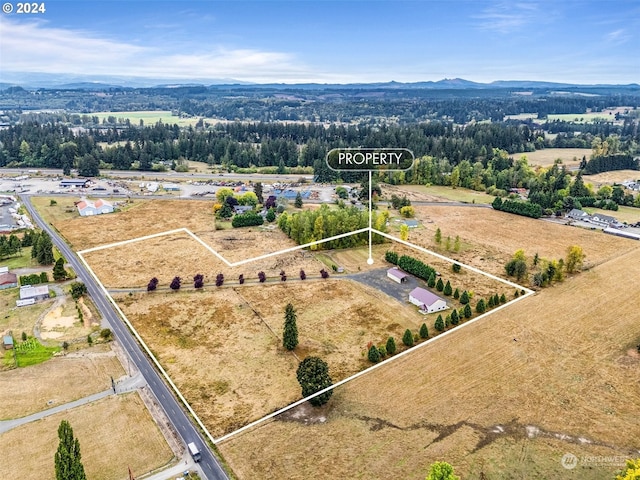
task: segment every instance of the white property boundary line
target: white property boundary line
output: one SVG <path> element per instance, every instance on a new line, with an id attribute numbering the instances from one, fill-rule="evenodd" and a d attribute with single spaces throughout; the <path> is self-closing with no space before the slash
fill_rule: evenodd
<path id="1" fill-rule="evenodd" d="M 105 296 L 109 300 L 155 365 L 208 438 L 213 444 L 217 444 L 275 417 L 309 400 L 383 366 L 433 342 L 480 320 L 497 311 L 534 294 L 532 290 L 442 255 L 375 229 L 370 226 L 358 230 L 282 250 L 252 258 L 232 263 L 225 259 L 215 250 L 186 228 L 172 230 L 91 248 L 77 252 L 79 257 L 89 272 L 101 288 Z M 232 267 L 295 251 L 337 239 L 354 235 L 368 231 L 370 237 L 374 233 L 422 252 L 452 263 L 458 263 L 463 267 L 482 275 L 526 292 L 526 294 L 510 301 L 419 344 L 355 374 L 309 396 L 301 399 L 291 404 L 216 439 L 210 433 L 141 337 L 84 258 L 84 254 L 177 233 L 186 233 L 202 245 L 210 252 L 228 266 Z M 372 245 L 370 241 L 369 248 L 371 252 Z"/>

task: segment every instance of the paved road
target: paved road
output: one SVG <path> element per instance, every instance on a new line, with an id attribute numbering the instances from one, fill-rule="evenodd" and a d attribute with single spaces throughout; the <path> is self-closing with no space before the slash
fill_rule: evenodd
<path id="1" fill-rule="evenodd" d="M 289 174 L 233 174 L 227 173 L 223 174 L 203 173 L 156 172 L 151 171 L 115 170 L 110 170 L 102 169 L 101 174 L 106 177 L 119 178 L 139 178 L 143 177 L 148 178 L 171 180 L 176 180 L 180 179 L 184 180 L 205 179 L 228 180 L 250 180 L 256 182 L 296 182 L 299 178 L 304 178 L 308 181 L 313 179 L 313 175 Z M 35 176 L 29 170 L 35 169 L 13 168 L 1 168 L 0 173 Z M 46 175 L 52 175 L 63 176 L 62 169 L 37 169 L 38 173 L 37 176 Z M 77 174 L 76 170 L 71 172 Z"/>
<path id="2" fill-rule="evenodd" d="M 193 441 L 198 445 L 202 453 L 202 459 L 199 465 L 206 479 L 213 480 L 228 480 L 226 474 L 187 415 L 140 346 L 135 340 L 111 304 L 104 295 L 97 282 L 85 268 L 83 264 L 71 249 L 50 225 L 45 223 L 31 203 L 29 196 L 21 195 L 21 200 L 36 223 L 48 233 L 64 257 L 87 287 L 88 292 L 95 303 L 102 316 L 106 319 L 115 336 L 143 376 L 156 398 L 185 444 Z"/>

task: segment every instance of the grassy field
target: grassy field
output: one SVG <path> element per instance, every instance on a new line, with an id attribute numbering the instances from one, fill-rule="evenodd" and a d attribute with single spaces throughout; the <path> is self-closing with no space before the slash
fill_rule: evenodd
<path id="1" fill-rule="evenodd" d="M 416 206 L 416 216 L 425 227 L 415 232 L 410 232 L 409 241 L 424 247 L 433 249 L 439 253 L 445 250 L 435 244 L 434 236 L 437 228 L 441 229 L 443 240 L 449 235 L 453 240 L 458 234 L 466 248 L 458 254 L 450 253 L 451 257 L 491 273 L 504 277 L 504 265 L 517 249 L 524 249 L 527 256 L 533 257 L 536 252 L 541 258 L 552 259 L 565 258 L 569 245 L 581 245 L 586 255 L 585 266 L 590 267 L 611 259 L 634 248 L 636 244 L 630 240 L 619 238 L 614 238 L 601 232 L 566 226 L 483 208 L 472 207 L 458 208 L 435 206 L 422 207 Z"/>
<path id="2" fill-rule="evenodd" d="M 640 247 L 636 248 L 543 292 L 493 314 L 488 321 L 476 323 L 337 389 L 329 404 L 321 412 L 326 421 L 310 421 L 320 413 L 290 414 L 218 445 L 239 478 L 343 478 L 384 478 L 424 479 L 430 463 L 443 459 L 455 465 L 456 472 L 466 479 L 494 478 L 509 479 L 611 479 L 619 465 L 579 465 L 573 470 L 565 470 L 559 461 L 566 452 L 581 457 L 588 455 L 637 456 L 639 444 L 640 386 L 634 381 L 640 370 L 640 360 L 634 348 L 640 341 L 635 302 L 630 301 L 629 291 L 611 280 L 624 270 L 626 278 L 640 278 Z"/>
<path id="3" fill-rule="evenodd" d="M 405 185 L 399 186 L 383 185 L 383 194 L 389 198 L 394 194 L 401 196 L 405 195 L 412 201 L 423 201 L 432 202 L 455 201 L 469 203 L 475 203 L 490 204 L 496 197 L 485 193 L 459 187 L 456 188 L 441 186 Z"/>
<path id="4" fill-rule="evenodd" d="M 145 126 L 151 126 L 161 121 L 166 124 L 177 124 L 182 127 L 186 127 L 194 125 L 198 122 L 199 118 L 181 118 L 177 116 L 173 116 L 170 111 L 135 111 L 131 112 L 100 112 L 92 113 L 91 116 L 97 116 L 101 122 L 111 115 L 117 119 L 129 119 L 132 125 L 138 126 L 141 120 L 143 121 Z M 215 122 L 215 120 L 206 119 L 211 123 Z"/>
<path id="5" fill-rule="evenodd" d="M 94 480 L 128 479 L 128 467 L 137 476 L 167 464 L 173 459 L 173 455 L 160 431 L 152 419 L 137 393 L 127 395 L 111 396 L 96 402 L 45 418 L 16 428 L 0 435 L 0 454 L 5 472 L 19 472 L 20 478 L 27 480 L 55 480 L 54 455 L 58 446 L 57 429 L 62 420 L 69 421 L 80 444 L 80 448 L 87 478 Z"/>
<path id="6" fill-rule="evenodd" d="M 537 166 L 548 167 L 553 165 L 557 159 L 563 160 L 561 164 L 568 168 L 580 166 L 579 165 L 584 155 L 588 161 L 592 153 L 592 149 L 570 148 L 547 148 L 531 152 L 527 152 L 522 154 L 518 154 L 517 158 L 524 154 L 527 158 L 528 164 L 532 166 Z"/>
<path id="7" fill-rule="evenodd" d="M 597 121 L 606 121 L 621 125 L 623 121 L 614 119 L 617 112 L 624 113 L 624 111 L 629 109 L 632 107 L 616 107 L 605 109 L 600 112 L 592 112 L 576 114 L 548 114 L 548 121 L 553 121 L 558 120 L 577 123 L 591 123 Z"/>
<path id="8" fill-rule="evenodd" d="M 589 207 L 585 207 L 582 209 L 590 214 L 598 213 L 614 217 L 621 222 L 634 223 L 640 221 L 640 208 L 624 206 L 619 206 L 619 209 L 616 211 L 607 210 L 596 208 Z"/>
<path id="9" fill-rule="evenodd" d="M 42 270 L 47 270 L 47 267 L 41 266 L 35 259 L 31 258 L 31 251 L 32 247 L 23 247 L 19 255 L 14 256 L 0 260 L 0 265 L 8 267 L 10 271 L 21 268 L 42 268 Z"/>
<path id="10" fill-rule="evenodd" d="M 26 368 L 0 372 L 0 377 L 3 387 L 0 391 L 0 419 L 4 420 L 21 417 L 79 399 L 86 396 L 110 388 L 110 377 L 119 378 L 125 373 L 108 345 L 97 345 L 93 347 L 63 356 L 59 356 L 39 365 Z"/>

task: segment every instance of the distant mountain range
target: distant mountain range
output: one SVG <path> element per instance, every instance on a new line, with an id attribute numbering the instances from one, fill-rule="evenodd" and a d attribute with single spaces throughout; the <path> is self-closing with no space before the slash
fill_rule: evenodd
<path id="1" fill-rule="evenodd" d="M 594 85 L 522 80 L 501 80 L 488 83 L 481 83 L 459 78 L 447 79 L 436 81 L 412 82 L 407 83 L 394 81 L 373 83 L 330 84 L 312 83 L 279 83 L 259 84 L 232 79 L 213 79 L 196 81 L 155 78 L 115 76 L 102 76 L 12 72 L 1 72 L 0 77 L 0 90 L 18 86 L 28 90 L 41 88 L 50 89 L 91 90 L 99 91 L 114 88 L 172 88 L 194 86 L 206 87 L 229 86 L 250 86 L 254 88 L 311 89 L 352 89 L 356 88 L 397 89 L 505 89 L 517 90 L 540 89 L 625 88 L 640 88 L 637 83 L 621 85 L 613 84 L 598 84 Z"/>

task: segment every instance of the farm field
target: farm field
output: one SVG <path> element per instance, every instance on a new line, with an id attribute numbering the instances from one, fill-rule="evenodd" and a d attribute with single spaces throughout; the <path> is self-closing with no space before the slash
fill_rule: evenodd
<path id="1" fill-rule="evenodd" d="M 566 471 L 559 461 L 564 454 L 636 457 L 639 445 L 640 385 L 631 379 L 638 377 L 640 361 L 634 346 L 640 342 L 635 305 L 628 292 L 609 280 L 622 271 L 631 278 L 640 278 L 640 247 L 635 246 L 596 267 L 491 315 L 486 321 L 478 322 L 336 389 L 331 401 L 319 411 L 308 408 L 286 415 L 223 442 L 218 447 L 240 478 L 312 478 L 321 473 L 326 478 L 380 478 L 382 471 L 387 478 L 423 479 L 431 462 L 446 459 L 464 479 L 497 478 L 595 479 L 612 478 L 620 464 L 581 465 Z"/>
<path id="2" fill-rule="evenodd" d="M 549 167 L 553 165 L 557 159 L 562 159 L 562 164 L 568 168 L 574 167 L 578 167 L 584 155 L 588 161 L 592 153 L 592 149 L 572 148 L 547 148 L 531 152 L 527 152 L 520 154 L 515 154 L 513 158 L 519 158 L 524 154 L 527 158 L 529 165 L 534 166 Z"/>
<path id="3" fill-rule="evenodd" d="M 215 282 L 217 274 L 222 273 L 227 283 L 231 282 L 238 284 L 238 276 L 242 273 L 248 283 L 257 282 L 258 271 L 264 271 L 268 279 L 280 281 L 279 274 L 283 269 L 290 279 L 298 278 L 300 269 L 304 269 L 309 277 L 318 276 L 321 269 L 327 267 L 315 260 L 312 254 L 301 250 L 256 261 L 234 267 L 229 267 L 201 244 L 184 232 L 180 232 L 115 247 L 86 253 L 84 257 L 107 288 L 144 288 L 152 277 L 158 278 L 160 282 L 159 287 L 167 288 L 175 276 L 179 276 L 185 285 L 193 285 L 193 276 L 199 273 L 203 274 L 205 283 L 210 284 Z M 217 231 L 209 235 L 202 235 L 202 239 L 214 248 L 219 248 L 218 252 L 230 261 L 237 261 L 280 250 L 294 245 L 281 231 L 263 231 L 258 228 L 245 228 L 241 230 Z"/>
<path id="4" fill-rule="evenodd" d="M 592 183 L 597 188 L 606 184 L 611 185 L 615 183 L 621 183 L 627 180 L 636 180 L 640 179 L 640 171 L 636 170 L 617 170 L 613 171 L 605 172 L 593 175 L 584 175 L 583 178 L 586 183 Z"/>
<path id="5" fill-rule="evenodd" d="M 29 367 L 0 372 L 0 377 L 3 387 L 0 391 L 0 420 L 17 418 L 70 402 L 101 391 L 111 388 L 111 377 L 116 379 L 124 375 L 124 371 L 108 345 L 96 345 L 93 347 L 62 356 L 55 357 L 43 363 Z"/>
<path id="6" fill-rule="evenodd" d="M 415 206 L 416 218 L 420 220 L 424 227 L 410 232 L 408 241 L 446 255 L 446 250 L 441 246 L 437 248 L 434 238 L 437 227 L 441 229 L 444 246 L 446 237 L 450 236 L 452 242 L 458 234 L 464 246 L 459 253 L 448 253 L 451 257 L 485 271 L 504 277 L 504 265 L 518 249 L 524 249 L 526 255 L 530 257 L 538 253 L 540 257 L 548 259 L 565 258 L 569 245 L 580 245 L 586 255 L 585 264 L 587 268 L 609 260 L 636 247 L 635 241 L 619 238 L 614 238 L 599 231 L 593 231 L 576 227 L 572 227 L 497 211 L 487 208 L 453 208 L 441 206 Z"/>
<path id="7" fill-rule="evenodd" d="M 111 214 L 88 217 L 80 217 L 73 206 L 73 198 L 56 199 L 58 205 L 49 207 L 49 197 L 34 197 L 32 201 L 47 221 L 51 222 L 73 247 L 77 251 L 101 245 L 130 239 L 161 232 L 185 227 L 196 233 L 215 230 L 215 218 L 212 210 L 213 202 L 209 201 L 151 200 L 136 200 L 126 206 L 124 211 Z"/>
<path id="8" fill-rule="evenodd" d="M 199 117 L 182 118 L 177 116 L 173 116 L 170 111 L 161 111 L 152 110 L 148 111 L 111 112 L 98 112 L 92 113 L 88 116 L 97 116 L 101 122 L 108 117 L 112 116 L 118 119 L 129 119 L 131 124 L 137 126 L 143 121 L 145 126 L 151 126 L 161 121 L 165 124 L 171 125 L 176 124 L 181 127 L 186 127 L 194 125 L 199 121 Z M 219 120 L 211 119 L 205 119 L 205 121 L 214 124 L 219 122 Z"/>
<path id="9" fill-rule="evenodd" d="M 390 199 L 392 194 L 400 196 L 405 196 L 413 202 L 439 202 L 456 201 L 468 203 L 473 203 L 490 204 L 495 198 L 494 196 L 481 192 L 463 188 L 453 188 L 444 186 L 404 185 L 400 186 L 386 185 L 382 186 L 383 195 Z"/>
<path id="10" fill-rule="evenodd" d="M 201 291 L 123 295 L 115 296 L 122 309 L 214 436 L 228 433 L 300 398 L 300 388 L 294 374 L 298 361 L 309 355 L 319 355 L 328 362 L 333 380 L 338 381 L 370 366 L 364 355 L 368 341 L 383 343 L 389 335 L 394 335 L 398 343 L 406 327 L 416 331 L 425 318 L 409 305 L 403 305 L 379 291 L 349 280 L 327 279 L 227 288 L 208 288 Z M 285 307 L 290 301 L 298 313 L 299 346 L 292 353 L 283 349 L 281 341 Z"/>
<path id="11" fill-rule="evenodd" d="M 47 417 L 39 421 L 23 425 L 0 435 L 0 456 L 3 460 L 3 465 L 7 472 L 20 472 L 20 478 L 27 480 L 55 480 L 54 457 L 58 444 L 57 429 L 62 420 L 69 421 L 80 444 L 82 459 L 87 478 L 98 480 L 112 480 L 118 478 L 127 478 L 129 466 L 136 476 L 169 464 L 174 457 L 163 436 L 137 393 L 111 396 L 93 403 Z"/>

